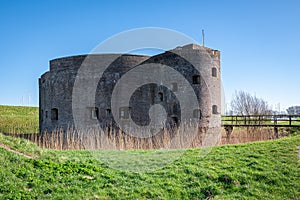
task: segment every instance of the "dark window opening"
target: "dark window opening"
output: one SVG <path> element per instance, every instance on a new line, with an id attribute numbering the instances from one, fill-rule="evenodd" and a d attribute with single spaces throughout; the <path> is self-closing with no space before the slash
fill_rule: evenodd
<path id="1" fill-rule="evenodd" d="M 164 99 L 163 94 L 164 93 L 160 92 L 158 94 L 159 101 L 163 101 Z"/>
<path id="2" fill-rule="evenodd" d="M 94 119 L 99 119 L 99 109 L 96 107 L 92 108 L 91 109 L 91 118 Z"/>
<path id="3" fill-rule="evenodd" d="M 218 109 L 217 105 L 213 105 L 212 108 L 212 113 L 214 114 L 218 114 Z"/>
<path id="4" fill-rule="evenodd" d="M 197 109 L 193 110 L 193 117 L 196 118 L 201 119 L 202 116 L 201 111 L 200 109 Z"/>
<path id="5" fill-rule="evenodd" d="M 51 120 L 58 120 L 58 109 L 57 108 L 53 108 L 52 110 L 51 108 Z"/>
<path id="6" fill-rule="evenodd" d="M 217 77 L 217 70 L 214 66 L 212 69 L 212 75 L 213 77 Z"/>
<path id="7" fill-rule="evenodd" d="M 170 118 L 172 119 L 172 125 L 178 127 L 179 123 L 178 117 L 174 116 Z"/>
<path id="8" fill-rule="evenodd" d="M 194 75 L 193 78 L 193 84 L 200 84 L 200 75 Z"/>
<path id="9" fill-rule="evenodd" d="M 106 115 L 110 115 L 111 113 L 111 109 L 106 109 Z"/>
<path id="10" fill-rule="evenodd" d="M 48 111 L 45 111 L 45 118 L 48 118 Z"/>
<path id="11" fill-rule="evenodd" d="M 130 107 L 122 107 L 121 109 L 120 107 L 119 114 L 120 118 L 123 119 L 129 119 L 129 115 Z"/>

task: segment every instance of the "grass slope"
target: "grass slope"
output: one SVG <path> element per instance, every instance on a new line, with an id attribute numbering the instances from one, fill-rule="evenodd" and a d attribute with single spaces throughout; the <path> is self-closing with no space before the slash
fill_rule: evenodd
<path id="1" fill-rule="evenodd" d="M 36 133 L 39 131 L 38 116 L 38 108 L 36 107 L 14 106 L 6 106 L 0 105 L 0 132 L 13 133 Z"/>
<path id="2" fill-rule="evenodd" d="M 203 149 L 189 149 L 175 161 L 156 170 L 144 173 L 119 170 L 118 168 L 111 168 L 109 164 L 98 160 L 94 153 L 89 151 L 58 151 L 42 149 L 27 141 L 0 135 L 0 143 L 27 154 L 40 156 L 36 159 L 29 159 L 19 155 L 0 148 L 0 199 L 206 199 L 210 198 L 219 199 L 300 199 L 300 164 L 297 146 L 300 146 L 300 136 L 295 136 L 272 141 L 214 147 L 207 156 L 202 156 Z M 99 151 L 114 158 L 108 162 L 117 162 L 133 152 L 137 155 L 144 156 L 154 151 Z M 180 150 L 160 151 L 162 159 L 175 153 Z M 141 157 L 131 157 L 131 161 L 138 163 Z M 159 161 L 160 157 L 154 157 Z"/>

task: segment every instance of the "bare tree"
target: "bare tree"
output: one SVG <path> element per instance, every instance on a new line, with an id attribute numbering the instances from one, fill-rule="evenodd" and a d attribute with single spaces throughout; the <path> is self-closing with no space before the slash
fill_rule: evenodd
<path id="1" fill-rule="evenodd" d="M 239 91 L 239 92 L 236 91 L 234 96 L 231 102 L 231 106 L 235 114 L 240 115 L 262 115 L 271 114 L 268 103 L 264 100 L 248 93 L 243 91 Z"/>

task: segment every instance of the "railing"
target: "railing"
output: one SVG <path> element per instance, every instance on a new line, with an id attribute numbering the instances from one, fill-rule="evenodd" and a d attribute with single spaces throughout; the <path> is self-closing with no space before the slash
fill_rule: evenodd
<path id="1" fill-rule="evenodd" d="M 276 138 L 278 138 L 278 128 L 283 127 L 289 128 L 290 127 L 295 127 L 300 128 L 300 115 L 246 115 L 248 116 L 240 115 L 236 115 L 232 116 L 222 116 L 222 126 L 223 126 L 227 134 L 229 137 L 235 127 L 273 127 L 274 129 L 274 133 Z"/>
<path id="2" fill-rule="evenodd" d="M 222 116 L 222 126 L 243 126 L 247 127 L 251 126 L 256 127 L 254 126 L 269 127 L 300 127 L 300 115 L 233 115 L 231 116 Z"/>

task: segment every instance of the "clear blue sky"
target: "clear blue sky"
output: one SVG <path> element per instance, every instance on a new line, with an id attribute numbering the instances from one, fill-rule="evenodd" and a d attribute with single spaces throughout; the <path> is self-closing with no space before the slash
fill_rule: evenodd
<path id="1" fill-rule="evenodd" d="M 229 102 L 235 90 L 243 90 L 265 99 L 272 105 L 280 103 L 282 109 L 292 105 L 300 105 L 299 79 L 300 69 L 300 1 L 296 0 L 277 1 L 273 0 L 225 0 L 203 1 L 199 0 L 191 1 L 145 1 L 137 0 L 123 1 L 59 0 L 39 1 L 25 1 L 3 0 L 0 3 L 0 22 L 1 26 L 0 37 L 0 65 L 1 69 L 0 88 L 0 104 L 13 105 L 21 105 L 23 95 L 23 104 L 28 106 L 28 98 L 30 94 L 30 105 L 38 105 L 38 79 L 41 74 L 48 70 L 49 60 L 59 57 L 89 53 L 94 47 L 104 40 L 113 35 L 129 29 L 145 27 L 160 27 L 172 29 L 183 33 L 201 42 L 201 30 L 205 28 L 206 36 L 206 46 L 220 50 L 222 58 L 222 77 L 227 101 Z"/>

